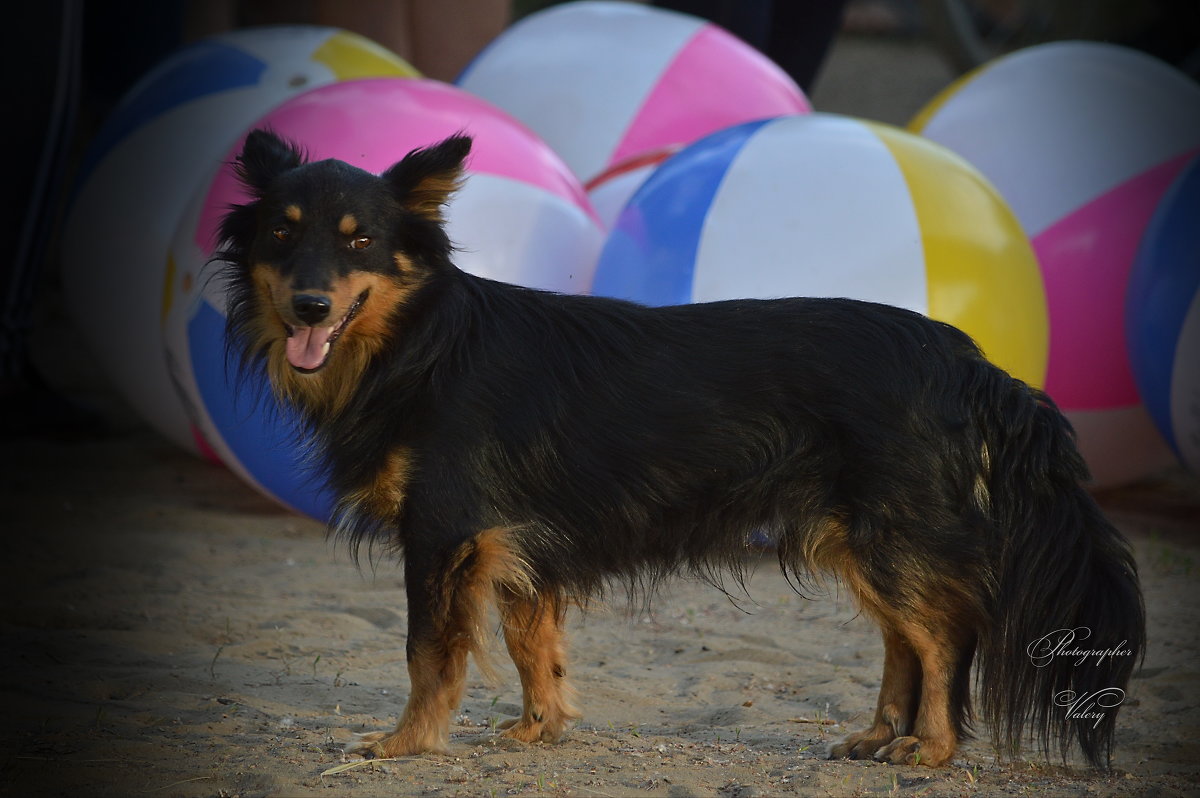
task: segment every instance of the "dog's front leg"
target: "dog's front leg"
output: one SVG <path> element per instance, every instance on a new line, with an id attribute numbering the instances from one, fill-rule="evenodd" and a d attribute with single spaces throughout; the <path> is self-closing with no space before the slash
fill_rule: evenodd
<path id="1" fill-rule="evenodd" d="M 447 750 L 450 713 L 461 701 L 464 689 L 468 655 L 473 647 L 477 608 L 460 606 L 464 591 L 453 582 L 457 575 L 453 567 L 436 567 L 437 557 L 420 557 L 408 551 L 405 562 L 406 588 L 409 610 L 409 633 L 406 650 L 410 684 L 409 700 L 394 731 L 363 734 L 346 749 L 347 753 L 384 758 Z"/>

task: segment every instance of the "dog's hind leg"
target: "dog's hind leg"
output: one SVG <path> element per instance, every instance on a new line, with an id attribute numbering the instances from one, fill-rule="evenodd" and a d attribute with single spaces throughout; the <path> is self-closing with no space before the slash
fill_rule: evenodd
<path id="1" fill-rule="evenodd" d="M 869 758 L 899 764 L 941 766 L 953 756 L 969 713 L 969 673 L 977 641 L 963 593 L 953 587 L 954 581 L 927 580 L 924 584 L 928 597 L 914 598 L 893 607 L 880 606 L 877 593 L 859 597 L 865 608 L 882 623 L 885 642 L 885 669 L 874 726 L 833 748 L 831 757 Z"/>
<path id="2" fill-rule="evenodd" d="M 903 623 L 902 632 L 914 652 L 919 665 L 919 703 L 910 731 L 901 734 L 873 754 L 875 759 L 896 764 L 939 766 L 948 762 L 956 750 L 965 712 L 967 671 L 975 648 L 970 634 L 958 632 L 948 624 L 931 624 L 929 620 L 941 620 L 946 617 L 938 613 L 931 613 Z"/>
<path id="3" fill-rule="evenodd" d="M 831 750 L 831 757 L 873 758 L 894 763 L 940 766 L 953 756 L 968 708 L 968 672 L 974 654 L 977 611 L 968 580 L 944 574 L 937 568 L 914 564 L 898 567 L 888 561 L 868 569 L 849 544 L 843 525 L 831 523 L 809 542 L 808 561 L 815 566 L 832 571 L 850 588 L 859 607 L 881 625 L 885 646 L 884 672 L 873 726 L 849 737 Z"/>
<path id="4" fill-rule="evenodd" d="M 510 654 L 518 670 L 523 690 L 522 717 L 503 723 L 504 736 L 527 742 L 544 741 L 553 743 L 579 714 L 570 701 L 573 692 L 566 681 L 566 663 L 562 629 L 565 611 L 557 598 L 540 601 L 531 597 L 512 594 L 506 591 L 499 601 L 505 640 Z"/>
<path id="5" fill-rule="evenodd" d="M 920 698 L 921 668 L 916 652 L 901 634 L 887 626 L 883 626 L 885 653 L 883 676 L 873 726 L 865 730 L 852 734 L 843 742 L 832 747 L 831 758 L 868 759 L 899 737 L 911 734 Z"/>
<path id="6" fill-rule="evenodd" d="M 869 758 L 899 764 L 939 766 L 949 761 L 956 749 L 966 708 L 966 678 L 975 647 L 971 635 L 946 622 L 946 614 L 926 607 L 929 612 L 887 614 L 882 618 L 885 646 L 884 674 L 873 727 L 852 735 L 831 750 L 831 758 Z"/>

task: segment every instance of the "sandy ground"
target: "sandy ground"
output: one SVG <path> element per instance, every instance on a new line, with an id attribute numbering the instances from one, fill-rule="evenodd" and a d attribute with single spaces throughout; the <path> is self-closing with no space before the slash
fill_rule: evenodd
<path id="1" fill-rule="evenodd" d="M 878 632 L 838 594 L 806 601 L 792 592 L 766 557 L 750 584 L 751 597 L 734 602 L 705 584 L 675 583 L 648 609 L 615 603 L 570 619 L 572 672 L 585 718 L 559 744 L 527 746 L 499 739 L 494 724 L 517 711 L 520 699 L 515 673 L 497 648 L 501 681 L 488 685 L 473 668 L 448 754 L 355 765 L 339 772 L 341 746 L 356 732 L 390 728 L 408 693 L 403 651 L 406 611 L 399 571 L 390 561 L 356 567 L 316 523 L 281 511 L 222 469 L 180 453 L 139 426 L 78 357 L 78 343 L 51 309 L 39 342 L 42 363 L 58 386 L 102 409 L 106 431 L 84 441 L 29 440 L 6 443 L 0 462 L 0 558 L 4 756 L 0 794 L 84 796 L 545 795 L 605 796 L 930 795 L 1188 795 L 1200 792 L 1200 631 L 1200 483 L 1181 472 L 1103 496 L 1104 506 L 1135 543 L 1149 611 L 1149 650 L 1120 717 L 1114 773 L 995 758 L 986 739 L 966 744 L 952 765 L 938 770 L 825 760 L 830 744 L 870 721 L 883 662 Z M 920 43 L 847 39 L 836 47 L 814 99 L 816 107 L 901 124 L 952 77 L 943 63 Z"/>
<path id="2" fill-rule="evenodd" d="M 831 742 L 869 722 L 881 673 L 882 648 L 872 623 L 856 616 L 844 595 L 808 600 L 795 596 L 766 556 L 750 584 L 751 597 L 734 602 L 705 584 L 675 582 L 648 610 L 617 603 L 571 618 L 571 663 L 585 718 L 560 744 L 527 746 L 497 738 L 494 723 L 516 713 L 521 699 L 515 673 L 497 646 L 502 680 L 488 685 L 473 667 L 448 754 L 358 765 L 337 774 L 324 773 L 343 762 L 339 749 L 356 732 L 390 727 L 408 692 L 403 653 L 406 609 L 398 569 L 388 560 L 358 569 L 314 522 L 286 513 L 252 492 L 226 471 L 178 452 L 146 433 L 131 427 L 85 442 L 26 441 L 9 447 L 3 490 L 3 602 L 4 770 L 0 791 L 16 796 L 569 795 L 1105 795 L 1189 795 L 1200 782 L 1200 636 L 1194 620 L 1200 612 L 1200 491 L 1194 478 L 1180 474 L 1103 497 L 1106 508 L 1135 541 L 1148 605 L 1150 648 L 1120 717 L 1114 774 L 995 759 L 985 739 L 966 744 L 952 765 L 938 770 L 825 760 Z"/>

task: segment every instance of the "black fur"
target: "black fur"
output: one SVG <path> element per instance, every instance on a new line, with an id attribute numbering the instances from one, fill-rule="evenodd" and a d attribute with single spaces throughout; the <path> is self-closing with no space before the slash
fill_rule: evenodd
<path id="1" fill-rule="evenodd" d="M 1067 719 L 1055 695 L 1124 687 L 1144 646 L 1144 619 L 1134 563 L 1127 545 L 1082 487 L 1087 475 L 1068 424 L 1046 396 L 991 365 L 967 336 L 952 327 L 897 308 L 845 299 L 742 300 L 653 309 L 610 299 L 549 294 L 476 278 L 453 267 L 452 248 L 427 197 L 414 197 L 430 177 L 452 178 L 470 143 L 461 137 L 415 153 L 378 178 L 332 161 L 304 165 L 300 153 L 266 133 L 255 133 L 241 158 L 241 174 L 255 199 L 229 214 L 222 229 L 230 288 L 230 344 L 251 372 L 268 357 L 267 347 L 247 348 L 247 328 L 267 310 L 247 278 L 280 208 L 302 196 L 319 203 L 346 188 L 386 245 L 416 264 L 416 275 L 394 275 L 413 289 L 388 314 L 388 333 L 345 404 L 333 411 L 300 401 L 326 479 L 338 496 L 352 497 L 386 468 L 389 455 L 402 447 L 414 463 L 394 513 L 369 512 L 351 501 L 340 506 L 332 525 L 353 544 L 381 540 L 404 555 L 410 603 L 410 642 L 438 633 L 425 584 L 480 530 L 510 528 L 540 596 L 593 596 L 614 581 L 643 587 L 680 571 L 714 579 L 741 568 L 748 550 L 765 538 L 799 584 L 814 576 L 805 555 L 831 527 L 844 530 L 845 565 L 901 619 L 946 601 L 957 626 L 951 709 L 957 736 L 970 726 L 969 671 L 977 654 L 982 716 L 1003 747 L 1014 752 L 1030 728 L 1046 748 L 1077 743 L 1089 761 L 1103 766 L 1111 752 L 1115 709 L 1099 725 Z M 1081 666 L 1061 656 L 1044 668 L 1033 667 L 1027 646 L 1057 629 L 1089 628 L 1088 649 L 1124 646 L 1129 653 Z M 302 262 L 330 281 L 346 274 L 344 262 L 315 245 Z"/>

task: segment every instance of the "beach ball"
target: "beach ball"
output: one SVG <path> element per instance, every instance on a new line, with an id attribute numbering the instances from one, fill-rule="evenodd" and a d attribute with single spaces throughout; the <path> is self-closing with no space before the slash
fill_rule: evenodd
<path id="1" fill-rule="evenodd" d="M 376 79 L 335 83 L 294 97 L 260 118 L 251 128 L 268 128 L 303 147 L 312 160 L 336 158 L 378 174 L 412 151 L 463 131 L 474 138 L 465 184 L 447 208 L 447 230 L 456 247 L 455 262 L 467 272 L 493 279 L 567 293 L 588 293 L 604 234 L 577 179 L 549 147 L 524 126 L 485 101 L 450 85 L 423 79 Z M 215 248 L 218 224 L 229 206 L 247 199 L 230 166 L 240 149 L 242 138 L 221 157 L 224 164 L 200 190 L 181 221 L 170 247 L 176 284 L 170 291 L 180 299 L 168 322 L 167 344 L 181 386 L 207 441 L 236 473 L 285 505 L 325 521 L 333 504 L 318 478 L 307 471 L 295 434 L 295 417 L 265 401 L 258 401 L 253 386 L 240 396 L 225 364 L 225 296 L 219 280 L 209 279 L 218 264 L 206 265 Z"/>
<path id="2" fill-rule="evenodd" d="M 1040 385 L 1045 374 L 1047 339 L 1045 300 L 1036 262 L 1027 240 L 1002 198 L 976 170 L 945 148 L 893 127 L 830 114 L 809 114 L 741 124 L 691 144 L 659 166 L 630 199 L 610 234 L 597 267 L 594 292 L 658 306 L 725 299 L 800 296 L 849 297 L 905 307 L 955 325 L 972 336 L 991 360 L 1027 382 Z"/>
<path id="3" fill-rule="evenodd" d="M 1146 229 L 1132 271 L 1128 292 L 1126 329 L 1133 372 L 1147 410 L 1180 459 L 1194 471 L 1200 473 L 1200 155 L 1193 160 L 1165 194 Z"/>
<path id="4" fill-rule="evenodd" d="M 466 68 L 456 84 L 512 113 L 549 143 L 584 182 L 626 158 L 674 144 L 688 143 L 716 130 L 745 121 L 807 111 L 810 104 L 793 80 L 765 56 L 728 32 L 700 18 L 629 2 L 575 2 L 556 5 L 523 18 L 499 36 Z"/>
<path id="5" fill-rule="evenodd" d="M 240 30 L 195 42 L 163 61 L 132 87 L 99 130 L 85 157 L 64 226 L 62 260 L 65 299 L 68 311 L 81 331 L 103 327 L 103 333 L 85 336 L 89 347 L 116 388 L 151 427 L 192 452 L 198 449 L 189 419 L 172 385 L 163 356 L 162 320 L 175 297 L 164 293 L 164 257 L 183 210 L 196 187 L 209 175 L 247 125 L 286 98 L 322 84 L 370 75 L 416 75 L 407 63 L 363 37 L 329 27 L 283 26 Z"/>
<path id="6" fill-rule="evenodd" d="M 1126 345 L 1125 292 L 1138 244 L 1160 198 L 1200 146 L 1200 85 L 1161 61 L 1133 50 L 1103 43 L 1063 42 L 1029 48 L 999 59 L 963 77 L 931 102 L 913 121 L 909 128 L 959 153 L 984 173 L 1004 196 L 1032 241 L 1044 277 L 1050 318 L 1050 352 L 1046 388 L 1075 425 L 1082 450 L 1099 486 L 1118 484 L 1144 476 L 1174 461 L 1138 395 Z"/>
<path id="7" fill-rule="evenodd" d="M 618 162 L 583 185 L 596 213 L 606 230 L 611 229 L 623 208 L 636 191 L 655 169 L 668 158 L 681 149 L 683 145 L 672 145 L 641 153 Z"/>

